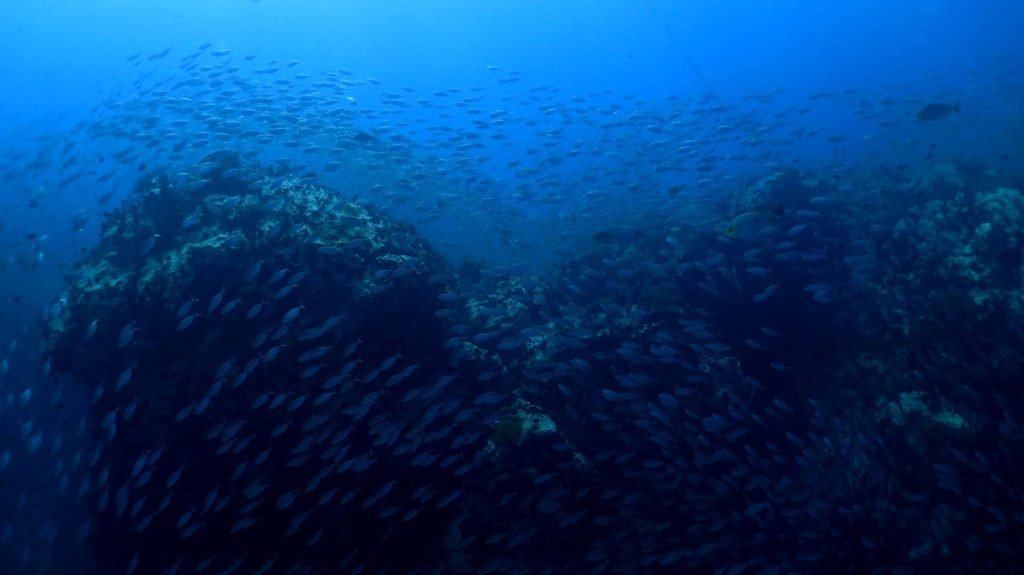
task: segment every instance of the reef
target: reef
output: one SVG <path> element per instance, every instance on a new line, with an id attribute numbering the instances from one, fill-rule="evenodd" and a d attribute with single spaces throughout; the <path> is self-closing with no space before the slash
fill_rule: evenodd
<path id="1" fill-rule="evenodd" d="M 1003 378 L 1008 374 L 1019 374 L 1024 364 L 1016 350 L 1024 339 L 1024 277 L 1024 196 L 1016 189 L 1001 187 L 986 189 L 964 184 L 962 178 L 950 178 L 944 169 L 947 196 L 929 200 L 912 215 L 901 219 L 879 239 L 879 253 L 886 263 L 872 289 L 876 290 L 880 311 L 892 329 L 889 336 L 912 354 L 916 368 L 941 380 L 953 380 L 961 385 L 973 382 L 991 389 L 1016 384 Z"/>
<path id="2" fill-rule="evenodd" d="M 411 382 L 434 384 L 450 372 L 441 345 L 445 332 L 440 296 L 454 279 L 448 267 L 412 228 L 300 176 L 257 166 L 243 166 L 236 155 L 220 152 L 186 174 L 155 173 L 142 179 L 127 202 L 107 215 L 100 242 L 84 260 L 62 299 L 67 304 L 47 324 L 48 350 L 55 371 L 68 374 L 91 388 L 95 431 L 104 443 L 95 454 L 91 477 L 98 495 L 95 532 L 100 566 L 121 572 L 141 553 L 140 572 L 154 572 L 185 557 L 198 563 L 215 546 L 226 560 L 233 554 L 325 567 L 343 565 L 355 542 L 382 535 L 380 511 L 367 504 L 343 513 L 340 506 L 319 505 L 314 513 L 296 514 L 286 503 L 288 496 L 311 498 L 308 507 L 333 489 L 339 499 L 373 495 L 387 477 L 401 477 L 409 462 L 398 449 L 400 432 L 452 425 L 452 411 L 424 416 L 425 405 L 405 398 Z M 423 525 L 443 524 L 454 508 L 428 507 L 414 519 L 391 523 L 409 566 L 438 558 L 441 536 Z M 439 485 L 460 466 L 469 441 L 458 464 L 433 471 Z M 353 543 L 342 553 L 337 546 L 314 544 L 349 537 Z M 407 486 L 393 484 L 394 493 L 408 499 Z M 276 542 L 264 555 L 255 551 L 268 539 Z M 183 539 L 182 546 L 167 546 L 167 539 Z M 410 509 L 390 510 L 400 518 Z"/>
<path id="3" fill-rule="evenodd" d="M 869 571 L 881 563 L 936 571 L 951 554 L 983 549 L 1007 558 L 1014 549 L 1005 509 L 1017 495 L 1014 442 L 1024 436 L 1008 405 L 1021 370 L 1024 194 L 954 165 L 936 166 L 931 174 L 848 175 L 847 181 L 790 170 L 751 183 L 730 208 L 732 213 L 783 205 L 766 238 L 736 241 L 705 225 L 669 217 L 667 228 L 603 230 L 546 277 L 472 264 L 451 268 L 409 225 L 283 168 L 244 164 L 232 153 L 219 153 L 184 173 L 150 173 L 104 223 L 101 241 L 84 260 L 47 325 L 47 349 L 54 372 L 71 375 L 92 392 L 92 427 L 101 444 L 88 461 L 99 564 L 109 572 L 157 572 L 166 568 L 310 572 L 436 572 L 453 573 L 550 572 L 711 572 L 720 565 L 816 572 Z"/>

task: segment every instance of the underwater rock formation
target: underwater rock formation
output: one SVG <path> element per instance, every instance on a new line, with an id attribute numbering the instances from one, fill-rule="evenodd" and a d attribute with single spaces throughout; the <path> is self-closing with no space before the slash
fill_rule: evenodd
<path id="1" fill-rule="evenodd" d="M 985 332 L 1012 342 L 1015 328 L 993 320 L 1019 317 L 1023 197 L 1011 188 L 972 192 L 954 178 L 941 180 L 957 188 L 916 214 L 869 227 L 845 216 L 855 203 L 838 203 L 827 179 L 790 171 L 756 183 L 734 211 L 745 212 L 786 197 L 796 207 L 765 226 L 777 255 L 768 260 L 763 239 L 732 238 L 701 223 L 635 231 L 622 227 L 597 234 L 591 248 L 570 256 L 549 277 L 463 265 L 457 275 L 410 227 L 286 170 L 242 164 L 233 154 L 216 154 L 188 172 L 147 176 L 124 205 L 107 216 L 100 243 L 84 261 L 46 325 L 52 372 L 69 375 L 92 391 L 92 427 L 101 444 L 85 458 L 86 482 L 78 488 L 94 502 L 94 536 L 103 572 L 371 572 L 493 573 L 712 572 L 725 564 L 752 571 L 869 572 L 882 561 L 934 570 L 953 549 L 990 547 L 1006 557 L 1014 551 L 1006 517 L 985 518 L 1016 497 L 1015 457 L 1000 438 L 1021 436 L 1013 415 L 986 421 L 1010 383 L 995 376 L 1020 370 L 1012 348 L 989 345 Z M 819 226 L 829 228 L 828 250 L 801 249 Z M 959 538 L 981 524 L 989 540 Z M 859 196 L 883 202 L 883 194 L 870 190 Z M 999 446 L 982 455 L 974 446 Z"/>
<path id="2" fill-rule="evenodd" d="M 1024 194 L 1012 188 L 978 189 L 964 186 L 946 198 L 928 201 L 914 216 L 901 219 L 884 238 L 880 252 L 885 261 L 884 272 L 872 286 L 880 295 L 877 299 L 889 323 L 908 342 L 928 342 L 929 349 L 921 351 L 920 363 L 924 369 L 943 374 L 957 373 L 959 382 L 985 382 L 986 386 L 1000 385 L 999 374 L 1018 374 L 1024 366 L 1013 342 L 1024 342 L 1024 333 L 1019 326 L 1024 325 Z M 977 356 L 975 361 L 965 361 L 966 350 Z M 969 333 L 972 339 L 966 342 L 961 336 Z"/>
<path id="3" fill-rule="evenodd" d="M 236 155 L 213 154 L 191 173 L 147 176 L 124 205 L 107 216 L 101 239 L 66 290 L 63 310 L 48 321 L 48 347 L 54 371 L 70 375 L 92 389 L 94 427 L 103 444 L 91 455 L 90 489 L 94 490 L 99 563 L 108 572 L 154 573 L 179 563 L 187 572 L 244 565 L 251 573 L 274 563 L 340 570 L 375 561 L 412 565 L 442 560 L 441 529 L 454 513 L 456 475 L 469 471 L 483 439 L 466 437 L 453 448 L 451 440 L 479 426 L 480 415 L 460 401 L 454 384 L 444 391 L 449 401 L 437 402 L 440 390 L 454 381 L 441 346 L 446 332 L 437 314 L 450 274 L 445 264 L 415 232 L 374 210 L 294 175 L 240 164 Z M 383 539 L 403 548 L 402 558 L 376 558 L 356 552 Z M 417 468 L 419 484 L 413 483 L 402 470 Z M 430 445 L 428 465 L 420 442 Z"/>

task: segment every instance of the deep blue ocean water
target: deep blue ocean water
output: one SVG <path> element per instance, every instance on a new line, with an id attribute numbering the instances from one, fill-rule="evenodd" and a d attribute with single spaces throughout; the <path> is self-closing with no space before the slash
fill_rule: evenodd
<path id="1" fill-rule="evenodd" d="M 1023 7 L 1013 2 L 669 2 L 665 0 L 436 2 L 229 1 L 141 2 L 48 0 L 0 7 L 0 553 L 2 573 L 1015 573 L 1024 543 L 1024 358 L 1024 171 Z"/>

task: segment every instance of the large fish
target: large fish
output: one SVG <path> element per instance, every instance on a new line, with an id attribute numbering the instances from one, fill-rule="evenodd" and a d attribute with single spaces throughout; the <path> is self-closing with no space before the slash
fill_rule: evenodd
<path id="1" fill-rule="evenodd" d="M 756 238 L 764 228 L 778 217 L 784 214 L 781 204 L 774 209 L 757 210 L 744 213 L 737 216 L 724 228 L 723 234 L 727 237 L 744 240 L 748 240 Z"/>
<path id="2" fill-rule="evenodd" d="M 960 113 L 961 109 L 959 103 L 952 104 L 940 103 L 929 103 L 922 108 L 917 112 L 916 117 L 919 121 L 932 121 L 941 119 L 953 113 Z"/>

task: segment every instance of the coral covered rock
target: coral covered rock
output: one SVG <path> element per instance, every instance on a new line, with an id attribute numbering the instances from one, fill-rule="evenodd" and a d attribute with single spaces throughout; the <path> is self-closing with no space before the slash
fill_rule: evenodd
<path id="1" fill-rule="evenodd" d="M 206 558 L 202 549 L 216 545 L 218 570 L 242 560 L 252 572 L 276 557 L 324 571 L 374 560 L 358 551 L 385 533 L 403 546 L 408 565 L 438 560 L 440 530 L 423 526 L 444 524 L 457 506 L 412 499 L 416 485 L 399 479 L 410 465 L 430 475 L 434 490 L 455 491 L 455 470 L 465 473 L 482 442 L 467 437 L 459 444 L 433 444 L 429 454 L 417 451 L 424 435 L 459 434 L 482 425 L 476 411 L 467 411 L 454 423 L 461 387 L 451 386 L 442 404 L 437 392 L 453 380 L 442 347 L 447 329 L 437 313 L 450 278 L 447 266 L 412 229 L 297 176 L 240 165 L 232 154 L 213 155 L 192 174 L 145 178 L 126 205 L 108 215 L 101 239 L 66 290 L 66 306 L 48 322 L 48 346 L 55 372 L 68 374 L 91 388 L 95 431 L 105 444 L 96 454 L 91 481 L 98 491 L 96 537 L 103 542 L 100 563 L 107 572 L 124 572 L 133 560 L 125 549 L 143 550 L 139 572 L 157 572 L 184 559 L 190 572 Z M 427 467 L 443 457 L 445 468 Z M 264 550 L 258 541 L 277 542 Z"/>

